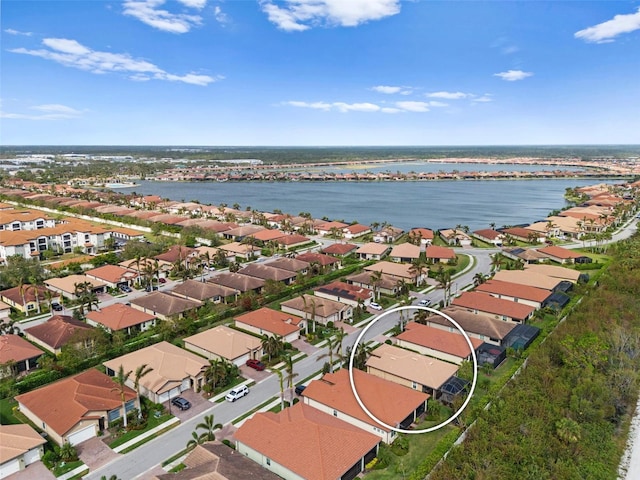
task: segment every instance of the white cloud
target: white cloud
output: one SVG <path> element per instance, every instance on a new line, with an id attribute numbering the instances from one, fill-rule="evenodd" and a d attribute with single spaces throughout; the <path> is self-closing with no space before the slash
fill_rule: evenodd
<path id="1" fill-rule="evenodd" d="M 632 14 L 615 15 L 613 19 L 604 22 L 579 31 L 574 34 L 574 37 L 592 43 L 606 43 L 613 42 L 618 35 L 625 33 L 629 33 L 640 29 L 640 6 L 637 12 Z"/>
<path id="2" fill-rule="evenodd" d="M 156 29 L 172 33 L 180 34 L 188 32 L 193 26 L 199 26 L 202 22 L 202 16 L 183 13 L 172 13 L 159 7 L 165 4 L 165 0 L 125 0 L 123 12 L 126 15 L 131 16 Z M 206 3 L 206 0 L 179 0 L 184 6 L 196 9 L 202 9 Z"/>
<path id="3" fill-rule="evenodd" d="M 430 98 L 440 98 L 444 99 L 453 100 L 461 99 L 470 97 L 474 96 L 472 94 L 460 92 L 455 92 L 440 91 L 424 94 Z"/>
<path id="4" fill-rule="evenodd" d="M 381 110 L 381 107 L 375 104 L 366 102 L 360 103 L 354 103 L 334 102 L 333 106 L 342 112 L 356 111 L 363 112 L 375 112 Z"/>
<path id="5" fill-rule="evenodd" d="M 411 101 L 401 101 L 395 103 L 396 107 L 400 108 L 402 110 L 412 112 L 429 112 L 429 102 Z"/>
<path id="6" fill-rule="evenodd" d="M 13 29 L 7 28 L 9 29 L 4 29 L 4 32 L 11 35 L 17 35 L 28 36 L 32 36 L 32 32 L 24 32 Z"/>
<path id="7" fill-rule="evenodd" d="M 448 106 L 448 104 L 443 102 L 435 101 L 428 102 L 428 103 L 430 107 L 444 107 Z"/>
<path id="8" fill-rule="evenodd" d="M 413 91 L 412 87 L 398 86 L 390 86 L 381 85 L 375 86 L 370 88 L 370 90 L 385 94 L 391 94 L 410 95 Z"/>
<path id="9" fill-rule="evenodd" d="M 398 14 L 400 10 L 400 0 L 284 0 L 283 6 L 278 6 L 270 0 L 260 0 L 261 8 L 267 15 L 269 20 L 282 30 L 289 31 L 303 31 L 315 26 L 338 26 L 353 27 L 374 20 L 379 20 L 386 17 Z"/>
<path id="10" fill-rule="evenodd" d="M 225 24 L 229 22 L 229 18 L 228 17 L 222 10 L 220 6 L 215 6 L 214 9 L 214 16 L 216 20 L 217 21 L 222 24 Z"/>
<path id="11" fill-rule="evenodd" d="M 472 100 L 474 102 L 485 103 L 492 102 L 493 100 L 493 98 L 491 94 L 484 94 L 483 96 L 477 97 Z"/>
<path id="12" fill-rule="evenodd" d="M 68 106 L 57 104 L 46 104 L 29 107 L 29 108 L 44 113 L 38 114 L 26 114 L 16 113 L 0 112 L 0 118 L 31 120 L 39 121 L 44 120 L 51 120 L 72 119 L 80 117 L 83 113 L 83 112 Z"/>
<path id="13" fill-rule="evenodd" d="M 493 75 L 501 78 L 506 81 L 517 81 L 522 80 L 533 75 L 534 74 L 530 72 L 526 72 L 519 70 L 509 70 L 507 71 L 494 74 Z"/>
<path id="14" fill-rule="evenodd" d="M 44 39 L 43 43 L 48 49 L 31 50 L 23 48 L 12 49 L 11 52 L 39 57 L 57 62 L 65 66 L 100 74 L 115 72 L 129 74 L 129 78 L 140 81 L 153 78 L 158 80 L 175 81 L 204 86 L 224 78 L 220 76 L 214 77 L 192 73 L 184 75 L 178 75 L 166 72 L 157 66 L 145 60 L 133 58 L 128 54 L 94 51 L 74 40 L 50 38 Z"/>

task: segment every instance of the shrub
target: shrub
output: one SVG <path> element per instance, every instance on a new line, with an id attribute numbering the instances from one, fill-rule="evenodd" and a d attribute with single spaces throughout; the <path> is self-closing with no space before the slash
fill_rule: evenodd
<path id="1" fill-rule="evenodd" d="M 224 439 L 223 438 L 222 443 L 233 449 L 235 449 L 235 445 L 229 440 L 228 439 Z"/>
<path id="2" fill-rule="evenodd" d="M 44 454 L 42 458 L 42 460 L 44 464 L 48 469 L 52 469 L 58 461 L 59 460 L 59 456 L 58 455 L 55 451 L 51 450 L 47 450 Z"/>

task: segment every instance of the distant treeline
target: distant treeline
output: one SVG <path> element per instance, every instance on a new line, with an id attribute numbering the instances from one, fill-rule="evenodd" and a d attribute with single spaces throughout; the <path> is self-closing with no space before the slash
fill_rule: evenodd
<path id="1" fill-rule="evenodd" d="M 0 156 L 6 156 L 25 154 L 53 154 L 126 155 L 141 157 L 208 160 L 259 159 L 266 163 L 285 164 L 368 160 L 377 159 L 433 159 L 453 157 L 487 158 L 529 157 L 548 158 L 568 157 L 589 160 L 596 158 L 617 158 L 640 157 L 640 145 L 587 145 L 519 146 L 448 146 L 430 147 L 408 146 L 364 147 L 223 147 L 177 146 L 81 146 L 0 146 Z"/>

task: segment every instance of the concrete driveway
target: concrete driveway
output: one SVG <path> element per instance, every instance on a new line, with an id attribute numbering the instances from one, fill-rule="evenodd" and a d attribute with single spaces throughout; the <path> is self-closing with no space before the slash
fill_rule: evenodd
<path id="1" fill-rule="evenodd" d="M 109 448 L 105 442 L 104 443 L 100 437 L 95 437 L 79 444 L 76 448 L 80 458 L 92 471 L 108 463 L 120 455 Z"/>
<path id="2" fill-rule="evenodd" d="M 174 405 L 170 405 L 169 400 L 163 404 L 166 408 L 169 411 L 182 422 L 194 417 L 211 407 L 211 403 L 206 399 L 205 399 L 201 393 L 196 393 L 191 388 L 180 393 L 180 397 L 184 398 L 191 403 L 191 407 L 187 410 L 181 410 Z"/>
<path id="3" fill-rule="evenodd" d="M 15 473 L 5 478 L 8 480 L 55 480 L 56 478 L 51 471 L 48 470 L 40 460 L 30 465 L 25 469 Z"/>

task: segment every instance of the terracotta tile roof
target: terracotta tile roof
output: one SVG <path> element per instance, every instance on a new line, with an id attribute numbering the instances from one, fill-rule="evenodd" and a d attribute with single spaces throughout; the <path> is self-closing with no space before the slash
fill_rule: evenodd
<path id="1" fill-rule="evenodd" d="M 532 233 L 536 234 L 536 239 L 539 232 L 525 228 L 519 227 L 512 227 L 514 228 L 509 228 L 502 230 L 502 233 L 521 238 L 528 239 Z"/>
<path id="2" fill-rule="evenodd" d="M 219 296 L 222 297 L 227 297 L 234 296 L 240 293 L 238 290 L 207 282 L 202 282 L 189 279 L 176 285 L 171 291 L 172 294 L 196 299 L 200 301 L 205 301 Z"/>
<path id="3" fill-rule="evenodd" d="M 568 280 L 573 282 L 577 282 L 580 276 L 580 272 L 576 270 L 560 266 L 550 265 L 525 265 L 525 272 L 530 273 L 537 273 L 549 276 L 550 277 L 562 280 Z"/>
<path id="4" fill-rule="evenodd" d="M 358 248 L 356 244 L 342 243 L 334 243 L 323 249 L 321 253 L 332 255 L 338 255 L 340 256 L 345 255 L 353 251 Z"/>
<path id="5" fill-rule="evenodd" d="M 405 327 L 405 331 L 398 335 L 396 339 L 452 355 L 462 358 L 468 357 L 471 353 L 468 345 L 465 339 L 457 330 L 454 332 L 448 332 L 437 328 L 431 327 L 414 322 L 409 322 Z M 476 349 L 483 343 L 480 339 L 469 337 L 474 348 Z"/>
<path id="6" fill-rule="evenodd" d="M 158 343 L 111 360 L 102 364 L 117 373 L 121 364 L 125 372 L 134 371 L 141 365 L 145 364 L 153 369 L 140 379 L 140 385 L 148 390 L 158 394 L 176 386 L 185 378 L 190 376 L 195 377 L 209 365 L 208 360 L 164 341 Z"/>
<path id="7" fill-rule="evenodd" d="M 388 250 L 390 246 L 380 243 L 370 242 L 363 245 L 356 250 L 356 253 L 360 255 L 381 255 L 385 254 Z"/>
<path id="8" fill-rule="evenodd" d="M 257 310 L 235 317 L 236 323 L 240 322 L 263 330 L 283 337 L 299 330 L 300 328 L 298 325 L 302 322 L 302 318 L 291 314 L 264 307 Z"/>
<path id="9" fill-rule="evenodd" d="M 531 286 L 551 291 L 551 290 L 555 289 L 562 280 L 542 274 L 529 271 L 519 270 L 502 270 L 495 273 L 493 279 L 496 280 Z"/>
<path id="10" fill-rule="evenodd" d="M 278 243 L 284 246 L 288 246 L 300 244 L 312 241 L 309 238 L 302 235 L 296 234 L 288 234 L 281 237 L 276 240 Z"/>
<path id="11" fill-rule="evenodd" d="M 390 253 L 390 257 L 407 258 L 411 258 L 415 259 L 419 258 L 420 254 L 420 247 L 409 243 L 402 243 L 393 247 Z"/>
<path id="12" fill-rule="evenodd" d="M 138 276 L 136 272 L 127 269 L 117 265 L 105 265 L 100 267 L 85 271 L 85 275 L 90 275 L 104 281 L 111 283 L 116 283 L 124 281 L 129 281 Z"/>
<path id="13" fill-rule="evenodd" d="M 235 237 L 243 237 L 252 235 L 260 231 L 265 229 L 265 227 L 256 225 L 247 225 L 241 226 L 224 232 L 224 236 Z"/>
<path id="14" fill-rule="evenodd" d="M 153 258 L 171 263 L 174 263 L 179 260 L 184 262 L 193 252 L 194 254 L 195 249 L 188 247 L 176 245 L 172 245 L 168 251 L 162 254 L 156 256 Z"/>
<path id="15" fill-rule="evenodd" d="M 504 237 L 504 235 L 500 232 L 493 229 L 483 229 L 474 231 L 473 230 L 473 234 L 488 239 L 493 240 Z"/>
<path id="16" fill-rule="evenodd" d="M 332 283 L 315 288 L 314 291 L 320 292 L 339 297 L 355 301 L 360 300 L 365 301 L 373 298 L 373 291 L 367 288 L 366 288 L 340 281 L 334 281 Z"/>
<path id="17" fill-rule="evenodd" d="M 30 450 L 46 443 L 45 439 L 29 425 L 25 424 L 16 424 L 14 425 L 0 425 L 0 444 L 2 447 L 0 450 L 0 465 L 20 456 Z"/>
<path id="18" fill-rule="evenodd" d="M 158 291 L 154 291 L 144 296 L 131 301 L 132 304 L 164 316 L 170 316 L 182 313 L 199 307 L 202 303 L 198 301 L 179 297 Z"/>
<path id="19" fill-rule="evenodd" d="M 431 258 L 436 259 L 453 259 L 456 255 L 454 250 L 450 248 L 446 247 L 436 246 L 431 245 L 426 247 L 425 251 L 425 255 L 427 259 Z"/>
<path id="20" fill-rule="evenodd" d="M 23 405 L 61 436 L 65 434 L 86 416 L 95 412 L 106 412 L 121 407 L 122 403 L 116 382 L 110 377 L 95 369 L 91 369 L 18 396 L 16 400 Z M 137 396 L 134 389 L 124 386 L 125 401 L 134 400 Z"/>
<path id="21" fill-rule="evenodd" d="M 59 315 L 53 315 L 47 322 L 28 328 L 24 330 L 27 335 L 39 340 L 53 349 L 58 349 L 65 345 L 78 330 L 90 330 L 94 328 L 81 321 L 76 320 L 69 316 Z"/>
<path id="22" fill-rule="evenodd" d="M 411 265 L 391 262 L 385 261 L 380 261 L 373 265 L 368 266 L 364 268 L 365 271 L 372 272 L 377 272 L 381 271 L 384 275 L 385 274 L 389 275 L 393 277 L 398 277 L 408 279 L 412 281 L 416 276 L 416 274 L 411 272 Z"/>
<path id="23" fill-rule="evenodd" d="M 541 260 L 545 260 L 549 257 L 541 253 L 540 253 L 534 248 L 510 247 L 504 247 L 502 250 L 505 255 L 507 254 L 523 260 L 527 262 L 536 262 Z"/>
<path id="24" fill-rule="evenodd" d="M 90 283 L 95 288 L 105 287 L 106 285 L 103 281 L 90 278 L 84 275 L 77 275 L 75 274 L 60 278 L 52 278 L 44 281 L 45 284 L 67 293 L 75 294 L 76 284 L 80 284 L 86 282 Z"/>
<path id="25" fill-rule="evenodd" d="M 240 292 L 246 292 L 246 291 L 259 289 L 263 287 L 265 282 L 264 280 L 254 277 L 237 273 L 226 272 L 214 276 L 208 279 L 208 282 L 228 287 L 236 290 Z"/>
<path id="26" fill-rule="evenodd" d="M 317 253 L 307 252 L 309 253 L 304 253 L 296 256 L 296 259 L 302 261 L 307 262 L 310 264 L 315 262 L 322 266 L 332 265 L 339 262 L 337 259 L 331 256 Z"/>
<path id="27" fill-rule="evenodd" d="M 261 249 L 258 247 L 252 246 L 248 244 L 243 244 L 239 242 L 233 242 L 228 244 L 220 245 L 220 249 L 230 253 L 237 254 L 246 255 L 253 252 L 259 252 Z"/>
<path id="28" fill-rule="evenodd" d="M 278 239 L 286 235 L 285 233 L 279 230 L 271 229 L 264 229 L 250 235 L 257 240 L 265 242 L 272 240 Z"/>
<path id="29" fill-rule="evenodd" d="M 355 235 L 371 231 L 371 228 L 367 226 L 360 224 L 354 224 L 346 227 L 343 230 L 350 233 L 350 234 Z"/>
<path id="30" fill-rule="evenodd" d="M 154 316 L 120 303 L 116 303 L 109 306 L 105 307 L 98 311 L 91 311 L 86 314 L 86 318 L 107 327 L 113 331 L 121 330 L 153 320 Z"/>
<path id="31" fill-rule="evenodd" d="M 38 219 L 51 219 L 51 217 L 45 213 L 35 210 L 21 210 L 8 209 L 4 210 L 0 210 L 0 225 L 8 224 L 15 222 L 32 222 Z"/>
<path id="32" fill-rule="evenodd" d="M 336 221 L 330 221 L 328 222 L 322 223 L 316 226 L 317 230 L 329 231 L 333 228 L 340 230 L 349 226 L 348 224 L 342 222 Z"/>
<path id="33" fill-rule="evenodd" d="M 304 294 L 306 295 L 301 296 L 282 302 L 281 306 L 287 307 L 297 311 L 306 312 L 311 315 L 315 310 L 315 315 L 322 318 L 327 318 L 351 307 L 349 305 L 320 297 Z M 306 308 L 303 298 L 303 296 L 306 300 Z"/>
<path id="34" fill-rule="evenodd" d="M 548 246 L 543 248 L 538 249 L 539 252 L 550 256 L 562 259 L 573 259 L 582 258 L 587 255 L 579 253 L 568 249 L 557 246 Z"/>
<path id="35" fill-rule="evenodd" d="M 453 306 L 443 309 L 442 312 L 448 315 L 452 318 L 467 332 L 499 340 L 504 339 L 507 334 L 517 326 L 517 324 L 500 320 L 496 320 L 488 316 L 482 315 L 474 314 L 462 308 Z M 439 315 L 434 315 L 427 318 L 428 323 L 442 325 L 456 329 L 448 320 Z"/>
<path id="36" fill-rule="evenodd" d="M 205 350 L 225 359 L 232 361 L 239 357 L 245 355 L 250 351 L 261 351 L 261 339 L 255 336 L 247 334 L 223 325 L 219 325 L 211 329 L 206 330 L 197 334 L 184 338 L 185 348 L 190 344 Z"/>
<path id="37" fill-rule="evenodd" d="M 294 272 L 299 272 L 309 268 L 310 264 L 307 262 L 301 260 L 281 257 L 282 258 L 277 258 L 265 264 L 286 270 Z"/>
<path id="38" fill-rule="evenodd" d="M 22 296 L 23 292 L 26 303 L 36 301 L 36 291 L 39 302 L 46 300 L 46 293 L 48 290 L 46 287 L 42 286 L 25 285 L 22 293 L 19 286 L 11 288 L 6 290 L 0 291 L 0 297 L 4 297 L 8 300 L 16 304 L 22 305 L 23 301 Z"/>
<path id="39" fill-rule="evenodd" d="M 405 379 L 410 380 L 433 389 L 438 389 L 452 376 L 458 371 L 458 366 L 391 345 L 383 344 L 371 352 L 371 355 L 366 363 L 368 369 L 375 369 Z"/>
<path id="40" fill-rule="evenodd" d="M 476 310 L 496 315 L 505 316 L 521 321 L 525 321 L 535 310 L 535 307 L 512 301 L 498 298 L 478 292 L 464 292 L 453 300 L 452 305 L 458 306 L 472 310 Z"/>
<path id="41" fill-rule="evenodd" d="M 4 364 L 11 361 L 18 362 L 36 357 L 42 355 L 44 352 L 21 337 L 13 334 L 0 335 L 0 364 Z"/>
<path id="42" fill-rule="evenodd" d="M 377 418 L 388 425 L 396 427 L 410 414 L 428 399 L 429 395 L 372 375 L 353 368 L 354 384 L 361 401 L 370 412 Z M 319 380 L 312 381 L 304 391 L 304 397 L 316 401 L 385 431 L 390 430 L 371 419 L 361 408 L 352 392 L 347 369 L 341 369 L 331 374 L 326 374 Z"/>
<path id="43" fill-rule="evenodd" d="M 350 282 L 365 285 L 370 285 L 373 289 L 373 282 L 371 278 L 374 272 L 364 272 L 357 274 L 349 275 L 346 279 Z M 384 289 L 393 290 L 397 285 L 397 279 L 393 277 L 383 273 L 380 279 L 379 287 Z"/>
<path id="44" fill-rule="evenodd" d="M 545 300 L 551 295 L 550 291 L 535 287 L 515 283 L 496 280 L 489 280 L 484 283 L 477 286 L 475 290 L 483 293 L 503 295 L 542 303 Z"/>
<path id="45" fill-rule="evenodd" d="M 238 273 L 240 274 L 258 278 L 265 280 L 284 281 L 295 279 L 297 274 L 288 270 L 281 269 L 267 264 L 262 264 L 252 263 L 242 268 Z"/>
<path id="46" fill-rule="evenodd" d="M 380 438 L 300 402 L 276 414 L 269 412 L 256 414 L 242 425 L 234 435 L 237 440 L 283 466 L 306 480 L 326 480 L 339 478 L 368 452 L 380 442 Z"/>
<path id="47" fill-rule="evenodd" d="M 420 237 L 421 239 L 428 240 L 433 240 L 434 236 L 434 232 L 432 230 L 425 228 L 414 228 L 410 230 L 409 235 L 411 237 Z"/>

